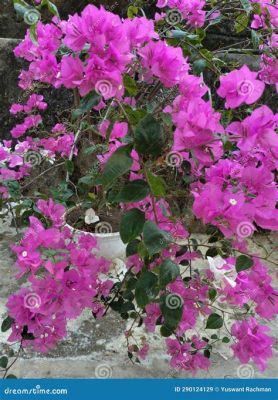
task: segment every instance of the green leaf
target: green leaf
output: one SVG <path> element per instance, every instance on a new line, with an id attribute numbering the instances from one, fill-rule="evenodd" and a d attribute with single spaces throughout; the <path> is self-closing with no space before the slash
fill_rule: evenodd
<path id="1" fill-rule="evenodd" d="M 209 353 L 211 352 L 207 349 L 204 350 L 204 355 L 206 358 L 210 358 L 211 353 Z"/>
<path id="2" fill-rule="evenodd" d="M 38 25 L 34 24 L 32 26 L 31 24 L 29 31 L 30 37 L 33 43 L 36 44 L 37 44 L 37 26 Z"/>
<path id="3" fill-rule="evenodd" d="M 138 245 L 138 254 L 142 260 L 146 257 L 148 257 L 148 252 L 143 241 L 141 241 Z"/>
<path id="4" fill-rule="evenodd" d="M 74 165 L 73 161 L 72 161 L 68 159 L 65 161 L 65 165 L 64 163 L 66 171 L 71 175 L 74 171 Z"/>
<path id="5" fill-rule="evenodd" d="M 254 48 L 257 49 L 259 48 L 260 41 L 261 37 L 259 33 L 252 29 L 251 34 L 252 43 Z"/>
<path id="6" fill-rule="evenodd" d="M 130 154 L 132 149 L 129 145 L 127 146 L 123 146 L 117 149 L 108 160 L 105 166 L 101 179 L 102 184 L 108 188 L 115 180 L 129 171 L 133 163 L 133 160 Z"/>
<path id="7" fill-rule="evenodd" d="M 173 332 L 177 327 L 180 321 L 181 321 L 183 310 L 183 304 L 182 299 L 177 295 L 172 293 L 170 294 L 164 295 L 161 299 L 160 306 L 162 314 L 164 318 L 164 326 L 166 327 Z"/>
<path id="8" fill-rule="evenodd" d="M 78 186 L 82 184 L 86 185 L 87 186 L 92 186 L 94 181 L 94 178 L 93 177 L 89 175 L 86 175 L 81 178 L 80 178 L 78 182 Z"/>
<path id="9" fill-rule="evenodd" d="M 207 329 L 218 329 L 222 327 L 224 322 L 222 317 L 219 315 L 215 313 L 214 313 L 210 315 L 207 321 L 206 328 Z"/>
<path id="10" fill-rule="evenodd" d="M 90 155 L 94 153 L 99 152 L 103 153 L 108 151 L 108 146 L 104 144 L 95 144 L 97 145 L 90 146 L 83 150 L 83 154 L 87 156 L 88 155 Z"/>
<path id="11" fill-rule="evenodd" d="M 144 307 L 153 300 L 154 300 L 157 295 L 159 291 L 157 284 L 158 279 L 156 275 L 150 271 L 146 271 L 148 272 L 143 273 L 139 279 L 138 279 L 135 290 L 135 295 L 136 301 L 139 307 L 143 308 Z"/>
<path id="12" fill-rule="evenodd" d="M 198 36 L 199 42 L 201 42 L 205 39 L 206 35 L 206 31 L 204 29 L 198 28 L 196 29 L 196 33 Z"/>
<path id="13" fill-rule="evenodd" d="M 200 54 L 206 59 L 208 60 L 212 60 L 213 56 L 213 53 L 209 51 L 210 50 L 203 48 L 205 49 L 200 50 Z"/>
<path id="14" fill-rule="evenodd" d="M 143 232 L 144 242 L 150 256 L 152 256 L 155 254 L 159 253 L 162 249 L 167 248 L 170 243 L 172 239 L 171 235 L 167 232 L 159 229 L 155 222 L 151 221 L 147 221 L 144 225 Z"/>
<path id="15" fill-rule="evenodd" d="M 127 290 L 131 290 L 130 291 L 135 289 L 137 281 L 137 279 L 136 278 L 132 276 L 126 283 L 126 286 Z"/>
<path id="16" fill-rule="evenodd" d="M 130 241 L 127 246 L 126 249 L 126 257 L 128 257 L 130 256 L 138 253 L 138 246 L 140 242 L 138 239 L 136 239 L 131 241 Z"/>
<path id="17" fill-rule="evenodd" d="M 198 240 L 194 238 L 192 238 L 190 239 L 193 245 L 193 250 L 196 251 L 198 250 Z"/>
<path id="18" fill-rule="evenodd" d="M 254 14 L 261 15 L 262 13 L 262 9 L 260 4 L 259 3 L 255 3 L 252 5 L 253 11 Z"/>
<path id="19" fill-rule="evenodd" d="M 164 197 L 166 194 L 166 185 L 165 181 L 161 177 L 154 175 L 148 170 L 146 170 L 146 177 L 152 193 L 153 193 L 154 196 L 159 197 Z"/>
<path id="20" fill-rule="evenodd" d="M 33 333 L 28 332 L 28 327 L 26 324 L 23 328 L 23 330 L 21 334 L 22 338 L 22 339 L 27 340 L 35 340 L 35 335 L 34 337 Z"/>
<path id="21" fill-rule="evenodd" d="M 94 107 L 100 103 L 101 97 L 96 91 L 92 91 L 81 99 L 79 108 L 73 111 L 73 115 L 72 113 L 73 118 L 77 118 L 81 116 L 89 111 Z"/>
<path id="22" fill-rule="evenodd" d="M 229 343 L 230 341 L 231 340 L 227 337 L 224 337 L 222 340 L 223 343 Z"/>
<path id="23" fill-rule="evenodd" d="M 50 13 L 54 15 L 59 17 L 59 12 L 55 4 L 49 1 L 47 1 L 47 6 Z"/>
<path id="24" fill-rule="evenodd" d="M 169 32 L 168 31 L 168 36 L 172 38 L 178 39 L 185 38 L 190 41 L 195 41 L 195 42 L 199 40 L 199 36 L 186 31 L 178 30 L 180 29 L 176 29 Z"/>
<path id="25" fill-rule="evenodd" d="M 208 294 L 209 294 L 209 298 L 212 302 L 214 300 L 217 294 L 217 292 L 214 288 L 210 288 Z"/>
<path id="26" fill-rule="evenodd" d="M 130 301 L 126 302 L 121 306 L 120 312 L 122 313 L 125 313 L 129 311 L 135 310 L 135 308 L 134 304 Z"/>
<path id="27" fill-rule="evenodd" d="M 235 29 L 236 33 L 240 33 L 244 31 L 247 27 L 249 22 L 249 17 L 248 15 L 244 13 L 245 14 L 241 14 L 236 18 L 235 23 Z"/>
<path id="28" fill-rule="evenodd" d="M 240 271 L 246 270 L 252 267 L 253 265 L 253 260 L 249 257 L 244 255 L 240 255 L 236 260 L 236 270 L 239 274 Z"/>
<path id="29" fill-rule="evenodd" d="M 124 109 L 128 117 L 128 119 L 131 125 L 137 125 L 147 114 L 147 112 L 145 110 L 141 109 L 134 109 L 128 105 L 122 104 L 122 106 Z"/>
<path id="30" fill-rule="evenodd" d="M 164 124 L 171 128 L 173 127 L 173 123 L 172 116 L 170 113 L 163 112 L 161 116 L 162 119 Z"/>
<path id="31" fill-rule="evenodd" d="M 139 154 L 147 156 L 152 156 L 156 157 L 161 154 L 164 142 L 162 127 L 160 124 L 152 115 L 149 114 L 143 118 L 139 123 L 135 129 L 134 138 L 135 144 L 135 148 Z"/>
<path id="32" fill-rule="evenodd" d="M 216 257 L 219 253 L 219 252 L 218 248 L 211 247 L 211 248 L 207 250 L 206 255 L 206 257 L 210 256 L 211 257 Z"/>
<path id="33" fill-rule="evenodd" d="M 2 323 L 1 327 L 1 331 L 3 332 L 7 332 L 12 326 L 14 322 L 14 319 L 8 316 L 9 317 L 6 317 Z"/>
<path id="34" fill-rule="evenodd" d="M 10 196 L 14 198 L 15 197 L 19 197 L 20 195 L 20 186 L 18 182 L 16 181 L 10 180 L 6 182 L 6 183 Z"/>
<path id="35" fill-rule="evenodd" d="M 204 72 L 207 67 L 207 61 L 204 59 L 199 59 L 195 61 L 194 60 L 193 67 L 193 72 L 197 75 L 199 75 Z"/>
<path id="36" fill-rule="evenodd" d="M 127 183 L 117 196 L 115 197 L 115 201 L 124 203 L 135 202 L 139 201 L 147 197 L 150 192 L 149 186 L 148 185 L 146 181 L 142 180 L 135 180 Z"/>
<path id="37" fill-rule="evenodd" d="M 8 363 L 8 357 L 4 356 L 0 358 L 0 367 L 5 369 L 7 367 Z"/>
<path id="38" fill-rule="evenodd" d="M 222 113 L 221 119 L 221 123 L 226 127 L 231 121 L 233 117 L 233 115 L 232 110 L 223 110 Z M 224 144 L 227 139 L 226 135 L 223 135 L 222 140 L 223 138 Z"/>
<path id="39" fill-rule="evenodd" d="M 159 282 L 160 288 L 165 288 L 169 283 L 174 281 L 180 274 L 180 269 L 178 265 L 174 263 L 171 259 L 165 259 L 162 263 L 159 268 Z"/>
<path id="40" fill-rule="evenodd" d="M 172 333 L 172 329 L 169 329 L 167 326 L 163 325 L 162 327 L 161 325 L 160 332 L 163 337 L 167 337 L 171 336 L 173 332 Z"/>
<path id="41" fill-rule="evenodd" d="M 137 16 L 139 10 L 138 7 L 131 5 L 128 7 L 127 14 L 128 18 L 132 19 L 136 16 Z"/>
<path id="42" fill-rule="evenodd" d="M 32 8 L 29 4 L 22 0 L 13 0 L 14 10 L 15 8 L 16 13 L 22 17 L 24 17 L 24 14 Z"/>
<path id="43" fill-rule="evenodd" d="M 138 91 L 138 89 L 135 81 L 130 75 L 126 74 L 125 74 L 123 78 L 124 85 L 126 90 L 127 90 L 128 94 L 133 97 L 137 95 Z"/>
<path id="44" fill-rule="evenodd" d="M 137 208 L 134 208 L 128 211 L 122 216 L 120 224 L 120 235 L 123 242 L 126 243 L 130 242 L 138 237 L 142 232 L 145 221 L 145 214 Z M 138 242 L 137 245 L 138 247 Z"/>
<path id="45" fill-rule="evenodd" d="M 249 14 L 252 10 L 252 6 L 249 0 L 240 0 L 240 1 L 242 5 L 242 6 L 247 13 Z"/>

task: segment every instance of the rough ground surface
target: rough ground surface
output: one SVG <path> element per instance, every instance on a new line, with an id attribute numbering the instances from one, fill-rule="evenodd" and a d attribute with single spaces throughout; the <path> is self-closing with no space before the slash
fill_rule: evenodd
<path id="1" fill-rule="evenodd" d="M 128 360 L 125 339 L 123 333 L 126 327 L 126 322 L 119 319 L 117 315 L 111 312 L 107 317 L 99 321 L 95 321 L 88 311 L 76 321 L 69 324 L 69 333 L 67 339 L 62 342 L 56 350 L 46 355 L 42 355 L 29 350 L 25 352 L 15 365 L 11 372 L 22 378 L 58 377 L 75 378 L 93 378 L 102 371 L 112 377 L 137 378 L 166 378 L 175 377 L 179 375 L 169 367 L 165 353 L 163 341 L 156 335 L 152 335 L 148 340 L 151 346 L 151 350 L 148 360 L 139 364 L 133 364 Z M 13 276 L 15 271 L 13 258 L 7 247 L 16 240 L 15 232 L 7 223 L 0 227 L 0 313 L 2 317 L 5 312 L 5 303 L 8 295 L 16 289 L 17 284 Z M 239 372 L 239 363 L 226 354 L 226 360 L 218 354 L 212 354 L 212 366 L 208 372 L 199 373 L 196 377 L 215 378 L 230 378 L 245 374 L 249 377 L 278 377 L 277 355 L 275 350 L 275 356 L 269 363 L 269 367 L 263 374 L 259 372 L 249 364 L 243 372 Z M 0 354 L 5 354 L 8 350 L 5 333 L 0 335 Z M 278 322 L 271 322 L 272 334 L 276 334 Z M 138 332 L 138 337 L 146 334 L 141 327 Z M 184 378 L 190 375 L 183 374 Z M 273 272 L 275 268 L 271 267 Z"/>

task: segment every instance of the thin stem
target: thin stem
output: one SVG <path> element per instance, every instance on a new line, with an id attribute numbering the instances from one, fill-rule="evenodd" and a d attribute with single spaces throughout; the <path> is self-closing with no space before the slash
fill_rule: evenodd
<path id="1" fill-rule="evenodd" d="M 68 160 L 71 161 L 72 161 L 74 153 L 74 150 L 77 143 L 79 139 L 79 137 L 82 131 L 82 122 L 81 120 L 79 127 L 79 128 L 75 136 L 74 141 L 71 148 L 70 154 Z M 66 176 L 66 181 L 68 184 L 69 180 L 69 171 L 67 171 Z"/>
<path id="2" fill-rule="evenodd" d="M 58 164 L 54 165 L 51 167 L 47 169 L 33 179 L 25 185 L 20 188 L 23 190 L 24 190 L 28 187 L 33 184 L 34 180 L 35 181 L 49 172 L 56 168 L 65 164 L 65 161 L 62 162 Z"/>
<path id="3" fill-rule="evenodd" d="M 23 340 L 21 340 L 19 349 L 15 359 L 6 369 L 4 374 L 3 379 L 5 379 L 7 375 L 8 372 L 17 361 L 19 357 L 22 350 L 23 350 L 22 343 Z"/>

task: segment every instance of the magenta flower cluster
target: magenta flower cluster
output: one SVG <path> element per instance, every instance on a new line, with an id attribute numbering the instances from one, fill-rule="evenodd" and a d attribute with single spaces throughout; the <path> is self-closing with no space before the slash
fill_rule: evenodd
<path id="1" fill-rule="evenodd" d="M 113 285 L 113 281 L 106 277 L 111 264 L 106 260 L 94 254 L 93 249 L 97 252 L 97 241 L 89 235 L 83 234 L 75 241 L 71 230 L 64 226 L 63 216 L 66 210 L 62 205 L 56 204 L 52 201 L 38 200 L 37 207 L 46 222 L 45 226 L 37 217 L 30 217 L 30 223 L 19 245 L 13 245 L 12 249 L 17 257 L 17 265 L 19 269 L 18 278 L 24 276 L 31 283 L 27 288 L 23 288 L 9 298 L 7 305 L 9 315 L 15 322 L 12 326 L 12 332 L 8 340 L 15 341 L 22 341 L 23 347 L 32 346 L 39 351 L 46 352 L 54 348 L 59 340 L 66 337 L 66 328 L 67 320 L 77 318 L 85 308 L 90 308 L 96 317 L 101 317 L 106 310 L 102 300 L 107 297 Z M 24 327 L 28 327 L 26 334 L 31 335 L 33 340 L 23 335 Z"/>
<path id="2" fill-rule="evenodd" d="M 191 246 L 189 231 L 183 220 L 172 215 L 170 200 L 164 192 L 164 186 L 156 175 L 146 176 L 144 160 L 140 146 L 134 146 L 130 137 L 134 127 L 126 115 L 126 109 L 140 109 L 140 96 L 127 94 L 125 84 L 127 78 L 142 88 L 158 86 L 166 90 L 174 90 L 170 101 L 162 106 L 161 114 L 170 117 L 173 130 L 169 136 L 164 156 L 154 162 L 158 172 L 160 166 L 174 168 L 181 174 L 184 162 L 190 167 L 190 182 L 189 187 L 194 215 L 206 225 L 213 225 L 227 241 L 231 241 L 235 252 L 248 253 L 248 239 L 259 229 L 278 231 L 278 190 L 276 180 L 278 153 L 277 125 L 278 117 L 267 105 L 258 104 L 268 85 L 277 85 L 277 60 L 261 46 L 262 53 L 260 71 L 253 71 L 246 65 L 219 76 L 216 92 L 205 83 L 204 75 L 197 76 L 193 74 L 189 58 L 185 57 L 182 48 L 172 46 L 157 33 L 155 22 L 144 17 L 122 19 L 113 13 L 89 4 L 80 14 L 76 14 L 63 21 L 55 16 L 50 23 L 37 22 L 35 42 L 29 29 L 24 39 L 14 50 L 15 55 L 29 62 L 29 68 L 20 72 L 19 85 L 23 90 L 30 90 L 36 82 L 71 89 L 83 100 L 94 91 L 98 96 L 98 102 L 86 111 L 107 112 L 95 127 L 107 150 L 96 156 L 103 172 L 116 151 L 125 150 L 130 147 L 131 168 L 126 171 L 130 184 L 142 182 L 151 186 L 145 197 L 135 201 L 123 202 L 121 209 L 128 212 L 136 210 L 148 222 L 164 233 L 164 238 L 172 237 L 165 246 L 162 238 L 155 257 L 146 265 L 146 247 L 126 258 L 126 267 L 138 277 L 147 270 L 154 277 L 163 261 L 190 266 L 192 261 L 202 259 L 203 255 L 196 244 Z M 98 318 L 104 316 L 114 282 L 109 277 L 111 262 L 98 256 L 98 242 L 93 236 L 85 233 L 78 236 L 64 224 L 65 207 L 50 199 L 37 201 L 34 213 L 20 243 L 11 247 L 17 258 L 18 277 L 26 277 L 28 285 L 9 297 L 7 305 L 8 313 L 13 322 L 9 341 L 21 341 L 23 346 L 32 346 L 37 350 L 45 352 L 55 347 L 59 340 L 65 337 L 67 320 L 78 317 L 86 307 Z M 211 265 L 203 273 L 192 272 L 187 280 L 177 275 L 155 294 L 160 297 L 166 296 L 166 304 L 179 303 L 172 309 L 183 308 L 173 336 L 166 339 L 166 346 L 172 368 L 184 369 L 194 374 L 200 369 L 208 369 L 210 365 L 208 339 L 196 334 L 197 328 L 212 329 L 205 322 L 218 317 L 215 305 L 216 299 L 238 313 L 249 303 L 253 314 L 244 320 L 232 321 L 230 335 L 233 340 L 231 348 L 242 364 L 252 361 L 263 371 L 271 355 L 274 339 L 268 335 L 268 328 L 257 321 L 255 315 L 270 320 L 278 314 L 278 298 L 269 273 L 259 256 L 252 256 L 252 265 L 238 271 L 236 256 L 218 260 L 212 258 Z M 77 151 L 72 125 L 57 123 L 46 136 L 40 134 L 43 121 L 41 114 L 48 107 L 42 95 L 32 94 L 25 104 L 12 104 L 10 112 L 22 120 L 10 131 L 17 144 L 4 140 L 0 147 L 0 194 L 4 201 L 9 199 L 8 181 L 21 181 L 37 166 L 27 157 L 32 152 L 53 162 L 57 156 L 71 162 Z M 163 13 L 155 19 L 160 23 L 162 19 L 169 22 L 171 9 L 178 10 L 186 24 L 192 28 L 200 28 L 206 24 L 205 0 L 158 0 L 157 5 Z M 149 332 L 154 332 L 158 323 L 162 324 L 168 320 L 159 301 L 153 299 L 142 307 L 143 323 Z M 254 29 L 265 28 L 267 23 L 277 27 L 277 9 L 271 6 L 271 0 L 252 0 L 261 5 L 262 13 L 254 16 L 252 23 Z M 114 122 L 108 115 L 111 110 L 122 112 L 124 117 Z M 145 343 L 136 355 L 144 360 L 149 350 L 149 345 Z M 271 48 L 277 48 L 277 35 L 273 34 L 268 38 Z M 181 251 L 181 241 L 189 243 L 186 251 Z M 159 184 L 153 196 L 153 180 Z M 228 123 L 223 122 L 226 115 L 230 116 Z M 133 335 L 127 331 L 127 338 Z"/>

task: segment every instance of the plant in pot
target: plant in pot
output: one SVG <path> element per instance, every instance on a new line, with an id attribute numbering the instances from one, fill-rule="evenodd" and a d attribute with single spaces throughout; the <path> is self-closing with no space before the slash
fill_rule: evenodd
<path id="1" fill-rule="evenodd" d="M 260 319 L 271 320 L 277 313 L 277 292 L 274 288 L 265 262 L 277 265 L 270 253 L 255 253 L 249 245 L 256 230 L 265 230 L 267 236 L 278 229 L 277 190 L 275 175 L 277 156 L 276 116 L 266 104 L 258 104 L 267 84 L 274 83 L 273 69 L 266 77 L 264 63 L 259 74 L 245 65 L 236 69 L 202 46 L 207 27 L 225 22 L 230 9 L 198 1 L 191 5 L 169 1 L 168 8 L 159 0 L 156 5 L 164 11 L 153 19 L 147 19 L 140 8 L 132 6 L 126 19 L 91 5 L 63 22 L 56 17 L 48 24 L 38 23 L 15 50 L 15 54 L 29 61 L 29 69 L 20 73 L 20 86 L 26 91 L 33 81 L 57 87 L 63 86 L 74 91 L 75 106 L 70 119 L 54 126 L 51 135 L 41 137 L 41 117 L 38 112 L 46 107 L 41 97 L 33 94 L 25 105 L 15 103 L 10 110 L 15 114 L 26 111 L 29 115 L 11 131 L 13 138 L 20 138 L 31 128 L 34 134 L 16 145 L 5 142 L 2 148 L 3 166 L 1 170 L 3 202 L 11 211 L 29 218 L 28 227 L 21 242 L 13 247 L 20 270 L 19 275 L 27 277 L 28 285 L 9 298 L 4 330 L 13 329 L 8 340 L 43 351 L 53 348 L 66 333 L 66 320 L 78 317 L 84 308 L 90 308 L 97 319 L 104 316 L 110 308 L 131 322 L 125 333 L 129 359 L 137 361 L 146 357 L 150 347 L 145 337 L 137 341 L 135 326 L 144 324 L 147 331 L 159 333 L 165 339 L 171 367 L 194 374 L 201 369 L 209 369 L 212 350 L 226 347 L 243 363 L 253 362 L 263 371 L 271 355 L 274 339 Z M 25 184 L 20 184 L 32 167 L 28 158 L 32 153 L 53 163 L 37 176 L 63 166 L 65 181 L 50 199 L 41 193 L 24 195 Z M 122 240 L 113 249 L 110 240 L 104 254 L 98 226 L 111 226 L 111 210 L 117 210 L 119 233 L 112 233 Z M 275 11 L 258 7 L 256 2 L 248 8 L 239 6 L 247 20 L 245 28 L 259 36 L 248 24 L 250 15 L 262 18 Z M 206 238 L 196 238 L 187 217 L 190 213 L 203 221 L 207 234 Z M 267 57 L 274 61 L 275 45 L 262 38 L 262 64 Z M 125 249 L 125 271 L 119 275 L 112 267 L 111 257 L 122 256 Z M 82 161 L 90 164 L 90 170 L 80 176 Z M 261 33 L 273 23 L 262 19 Z M 233 13 L 237 27 L 243 17 Z M 218 89 L 207 85 L 206 81 L 217 82 Z"/>

